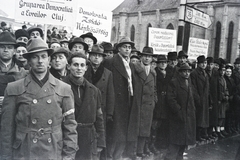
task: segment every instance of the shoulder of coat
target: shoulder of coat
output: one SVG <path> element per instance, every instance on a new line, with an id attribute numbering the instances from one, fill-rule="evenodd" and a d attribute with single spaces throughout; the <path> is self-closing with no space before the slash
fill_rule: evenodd
<path id="1" fill-rule="evenodd" d="M 25 88 L 24 81 L 25 79 L 26 78 L 22 79 L 9 83 L 8 84 L 6 90 L 9 96 L 10 95 L 19 95 L 25 92 Z"/>

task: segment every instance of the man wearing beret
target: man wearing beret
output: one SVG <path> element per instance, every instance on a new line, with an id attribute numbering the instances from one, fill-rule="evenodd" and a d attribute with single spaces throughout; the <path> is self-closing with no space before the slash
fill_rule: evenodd
<path id="1" fill-rule="evenodd" d="M 77 149 L 77 135 L 76 128 L 77 124 L 75 120 L 74 111 L 74 103 L 73 94 L 70 86 L 55 78 L 50 74 L 48 69 L 49 63 L 49 57 L 53 52 L 53 50 L 48 48 L 47 44 L 41 38 L 35 38 L 28 41 L 27 46 L 28 53 L 24 54 L 24 56 L 28 61 L 31 68 L 29 75 L 25 78 L 8 84 L 5 93 L 5 97 L 3 102 L 2 117 L 2 145 L 3 149 L 2 156 L 3 159 L 53 159 L 74 160 Z"/>
<path id="2" fill-rule="evenodd" d="M 94 85 L 101 91 L 102 99 L 101 107 L 103 112 L 103 116 L 106 134 L 106 138 L 107 145 L 106 150 L 103 151 L 101 155 L 102 158 L 106 157 L 106 152 L 108 148 L 108 144 L 112 137 L 111 136 L 109 132 L 108 132 L 110 127 L 113 120 L 114 104 L 114 98 L 115 98 L 114 94 L 113 81 L 112 72 L 105 68 L 102 63 L 106 55 L 104 52 L 104 47 L 98 44 L 94 44 L 90 53 L 89 51 L 89 56 L 90 64 L 84 76 L 88 81 Z"/>
<path id="3" fill-rule="evenodd" d="M 58 48 L 56 48 L 51 56 L 51 64 L 50 73 L 56 78 L 61 80 L 68 75 L 67 64 L 68 64 L 67 60 L 69 55 L 69 51 L 62 47 Z"/>
<path id="4" fill-rule="evenodd" d="M 114 57 L 110 59 L 106 59 L 104 64 L 106 68 L 112 71 L 113 77 L 113 83 L 115 94 L 115 100 L 113 118 L 113 122 L 112 133 L 113 139 L 111 143 L 110 150 L 108 148 L 108 158 L 111 158 L 115 160 L 120 159 L 127 143 L 127 137 L 131 141 L 131 136 L 135 138 L 136 135 L 128 135 L 128 128 L 131 128 L 130 119 L 131 110 L 133 94 L 133 90 L 132 73 L 133 65 L 130 61 L 130 55 L 133 45 L 134 47 L 134 42 L 131 41 L 129 37 L 123 37 L 116 46 L 118 53 Z"/>
<path id="5" fill-rule="evenodd" d="M 194 89 L 192 85 L 190 77 L 191 67 L 186 63 L 181 66 L 178 71 L 180 73 L 176 75 L 176 78 L 172 79 L 168 87 L 167 96 L 168 105 L 169 109 L 169 122 L 169 145 L 167 153 L 165 160 L 178 160 L 183 159 L 183 153 L 187 145 L 194 145 L 196 140 L 196 117 L 195 113 L 194 94 Z"/>
<path id="6" fill-rule="evenodd" d="M 102 149 L 106 147 L 103 114 L 101 107 L 102 102 L 101 93 L 99 89 L 85 79 L 84 75 L 88 67 L 88 61 L 86 55 L 80 53 L 78 54 L 74 54 L 69 58 L 67 67 L 70 72 L 70 74 L 62 80 L 71 86 L 74 95 L 75 111 L 75 115 L 77 123 L 78 141 L 79 149 L 76 154 L 76 160 L 93 160 L 97 159 L 98 154 L 102 151 Z"/>
<path id="7" fill-rule="evenodd" d="M 209 80 L 205 70 L 207 65 L 207 61 L 204 55 L 202 55 L 197 57 L 197 68 L 190 74 L 193 86 L 196 92 L 196 94 L 194 94 L 194 98 L 196 107 L 196 111 L 197 129 L 197 140 L 199 141 L 208 140 L 209 138 L 208 134 L 207 133 L 207 129 L 209 126 Z"/>

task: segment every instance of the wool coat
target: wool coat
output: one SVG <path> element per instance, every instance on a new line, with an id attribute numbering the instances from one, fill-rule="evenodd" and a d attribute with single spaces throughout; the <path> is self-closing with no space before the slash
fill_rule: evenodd
<path id="1" fill-rule="evenodd" d="M 195 107 L 193 93 L 193 86 L 192 86 L 190 78 L 188 80 L 188 88 L 187 86 L 184 79 L 182 77 L 178 76 L 176 78 L 172 79 L 168 87 L 167 97 L 169 108 L 169 120 L 169 140 L 171 144 L 182 145 L 191 145 L 195 144 L 196 134 L 196 124 Z"/>
<path id="2" fill-rule="evenodd" d="M 209 91 L 210 89 L 209 95 L 210 93 L 209 98 L 210 96 L 209 101 L 210 99 L 209 104 L 209 106 L 210 104 L 212 108 L 209 111 L 209 125 L 213 126 L 217 126 L 218 124 L 218 112 L 219 108 L 218 99 L 218 85 L 219 81 L 218 83 L 219 74 L 217 70 L 215 69 L 214 68 L 210 74 L 207 70 L 206 72 L 208 76 L 209 80 Z"/>
<path id="3" fill-rule="evenodd" d="M 149 137 L 152 123 L 153 115 L 153 111 L 155 107 L 155 103 L 157 102 L 156 83 L 156 74 L 155 70 L 151 69 L 150 70 L 149 75 L 146 74 L 145 69 L 141 66 L 144 64 L 138 63 L 134 65 L 133 74 L 134 95 L 133 102 L 132 110 L 131 112 L 129 126 L 128 139 L 134 140 L 137 141 L 138 136 L 145 137 Z"/>
<path id="4" fill-rule="evenodd" d="M 84 76 L 89 82 L 93 84 L 100 90 L 102 99 L 101 108 L 102 108 L 105 125 L 106 125 L 106 115 L 108 115 L 113 116 L 114 108 L 115 95 L 114 94 L 113 79 L 112 72 L 105 68 L 101 65 L 99 68 L 100 72 L 97 71 L 96 74 L 100 74 L 95 76 L 99 78 L 97 78 L 97 82 L 93 82 L 92 76 L 93 78 L 94 74 L 93 76 L 93 70 L 92 66 L 89 66 L 87 70 L 84 75 Z"/>
<path id="5" fill-rule="evenodd" d="M 50 74 L 48 79 L 45 84 L 41 87 L 33 80 L 31 75 L 29 75 L 25 78 L 8 84 L 5 94 L 2 111 L 2 144 L 3 150 L 2 155 L 2 159 L 25 159 L 23 160 L 32 159 L 38 160 L 47 159 L 52 159 L 56 160 L 68 158 L 74 159 L 77 148 L 77 134 L 76 129 L 77 125 L 74 114 L 74 105 L 73 94 L 69 85 L 62 82 L 55 78 Z"/>
<path id="6" fill-rule="evenodd" d="M 218 90 L 218 96 L 219 108 L 218 117 L 221 118 L 225 118 L 226 114 L 226 110 L 228 105 L 228 100 L 229 92 L 228 94 L 227 84 L 224 77 L 219 77 Z"/>
<path id="7" fill-rule="evenodd" d="M 83 86 L 83 94 L 81 94 L 82 98 L 82 100 L 78 97 L 80 89 L 78 88 L 81 86 L 76 85 L 70 78 L 71 74 L 66 77 L 62 80 L 68 84 L 70 84 L 73 91 L 75 104 L 75 114 L 76 120 L 78 124 L 77 128 L 78 136 L 78 141 L 79 149 L 77 152 L 76 156 L 76 160 L 80 160 L 84 159 L 89 160 L 93 159 L 92 155 L 97 155 L 97 147 L 102 147 L 102 148 L 106 147 L 105 136 L 103 117 L 102 111 L 101 108 L 101 94 L 98 88 L 96 88 L 93 84 L 89 83 L 86 79 L 84 79 Z"/>
<path id="8" fill-rule="evenodd" d="M 192 83 L 194 88 L 195 91 L 196 89 L 196 94 L 194 94 L 194 98 L 196 107 L 196 112 L 197 126 L 200 127 L 206 128 L 209 127 L 209 81 L 208 76 L 201 71 L 200 68 L 197 68 L 190 74 Z"/>
<path id="9" fill-rule="evenodd" d="M 165 78 L 162 72 L 156 67 L 155 69 L 157 76 L 157 96 L 158 100 L 155 109 L 154 114 L 154 118 L 157 119 L 167 119 L 168 115 L 168 109 L 166 95 L 168 86 L 172 78 L 171 76 L 172 73 L 168 71 L 166 71 L 166 73 Z"/>
<path id="10" fill-rule="evenodd" d="M 124 65 L 122 59 L 117 53 L 114 57 L 108 60 L 105 60 L 104 66 L 112 72 L 113 76 L 113 83 L 115 95 L 115 100 L 113 118 L 112 136 L 114 141 L 125 142 L 127 141 L 127 137 L 129 125 L 132 125 L 129 122 L 131 111 L 135 109 L 136 108 L 132 109 L 131 98 L 131 96 L 128 90 L 128 75 Z M 133 68 L 133 64 L 132 63 L 129 64 L 132 71 Z"/>
<path id="11" fill-rule="evenodd" d="M 236 69 L 234 69 L 232 75 L 233 78 L 236 85 L 240 84 L 240 71 L 239 71 Z"/>

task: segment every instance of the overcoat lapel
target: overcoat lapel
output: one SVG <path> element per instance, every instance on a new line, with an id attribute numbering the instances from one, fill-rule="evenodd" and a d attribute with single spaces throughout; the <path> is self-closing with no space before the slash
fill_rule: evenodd
<path id="1" fill-rule="evenodd" d="M 126 71 L 125 67 L 121 58 L 118 54 L 114 57 L 116 57 L 113 62 L 113 65 L 120 74 L 127 79 L 128 79 L 128 75 Z"/>

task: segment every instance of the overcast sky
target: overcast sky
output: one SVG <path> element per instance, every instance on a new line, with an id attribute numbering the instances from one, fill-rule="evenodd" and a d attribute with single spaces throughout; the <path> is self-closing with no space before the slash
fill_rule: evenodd
<path id="1" fill-rule="evenodd" d="M 87 6 L 93 8 L 99 9 L 107 11 L 111 11 L 115 8 L 122 2 L 125 0 L 77 0 L 85 6 Z M 2 10 L 9 15 L 9 18 L 14 18 L 14 14 L 15 0 L 0 0 L 0 9 Z M 35 0 L 31 0 L 33 1 Z"/>

